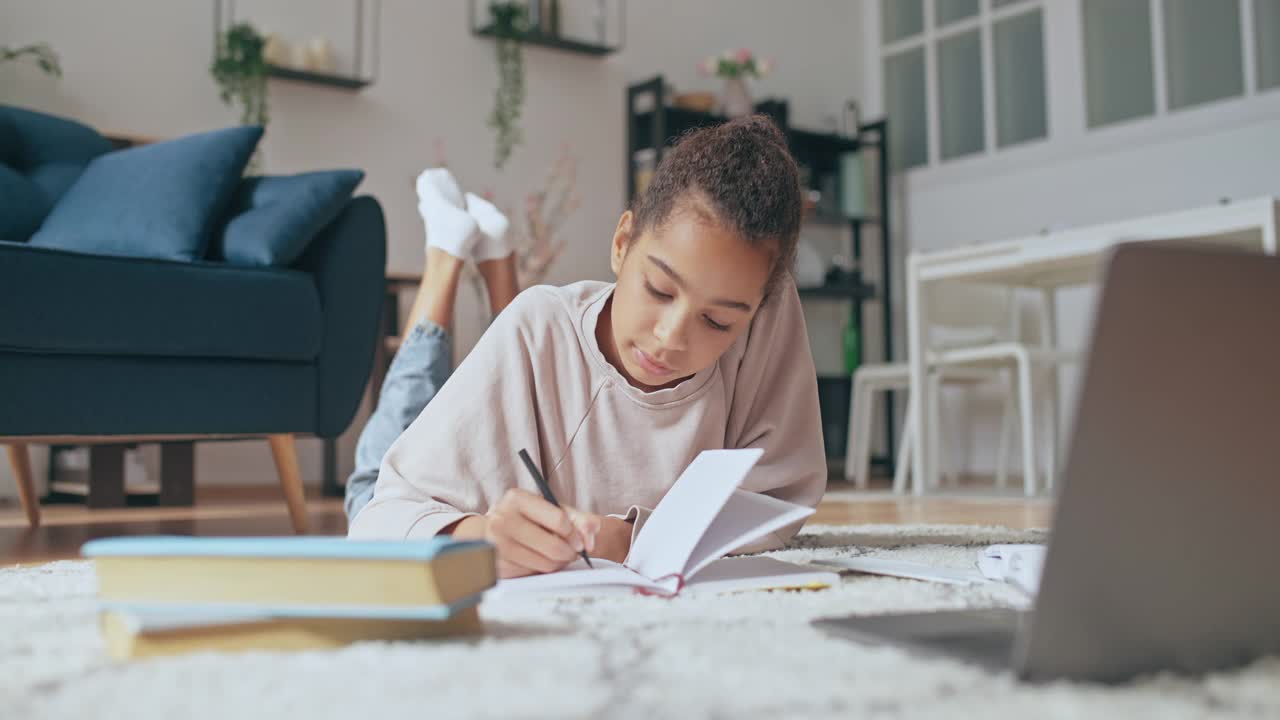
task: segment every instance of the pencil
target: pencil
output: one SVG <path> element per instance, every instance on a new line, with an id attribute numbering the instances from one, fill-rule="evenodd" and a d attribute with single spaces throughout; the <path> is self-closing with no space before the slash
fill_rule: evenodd
<path id="1" fill-rule="evenodd" d="M 525 449 L 520 449 L 519 455 L 529 472 L 532 476 L 544 499 L 559 508 L 560 504 L 551 491 L 545 479 L 538 469 Z M 594 567 L 584 548 L 580 554 L 588 566 L 594 569 Z"/>

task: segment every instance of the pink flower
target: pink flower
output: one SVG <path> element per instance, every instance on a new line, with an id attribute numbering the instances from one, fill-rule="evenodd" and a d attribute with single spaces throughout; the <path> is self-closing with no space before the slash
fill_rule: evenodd
<path id="1" fill-rule="evenodd" d="M 714 74 L 718 68 L 718 60 L 714 57 L 708 57 L 701 62 L 698 69 L 701 74 L 709 76 Z"/>
<path id="2" fill-rule="evenodd" d="M 752 53 L 749 49 L 743 48 L 736 51 L 735 56 L 736 61 L 741 64 L 745 64 L 751 61 L 752 57 Z"/>

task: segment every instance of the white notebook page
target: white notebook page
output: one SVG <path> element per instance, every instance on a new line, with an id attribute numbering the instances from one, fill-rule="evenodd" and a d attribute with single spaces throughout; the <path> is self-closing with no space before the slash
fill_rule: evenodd
<path id="1" fill-rule="evenodd" d="M 693 551 L 737 488 L 764 452 L 758 449 L 743 450 L 711 450 L 700 453 L 661 500 L 637 535 L 629 555 L 627 565 L 645 577 L 656 578 L 683 573 Z"/>
<path id="2" fill-rule="evenodd" d="M 741 490 L 735 490 L 691 553 L 683 571 L 686 579 L 690 579 L 710 563 L 774 531 L 812 515 L 815 511 L 810 508 L 799 506 L 764 495 Z"/>

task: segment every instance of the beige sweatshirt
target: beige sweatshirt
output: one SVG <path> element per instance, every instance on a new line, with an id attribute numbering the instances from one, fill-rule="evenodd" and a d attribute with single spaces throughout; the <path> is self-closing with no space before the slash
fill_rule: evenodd
<path id="1" fill-rule="evenodd" d="M 646 392 L 633 387 L 602 355 L 595 337 L 596 322 L 615 285 L 588 280 L 561 288 L 541 286 L 525 290 L 497 318 L 440 391 L 385 455 L 371 502 L 357 515 L 350 528 L 351 538 L 428 538 L 466 515 L 485 514 L 511 486 L 538 491 L 516 453 L 526 447 L 539 465 L 559 502 L 585 511 L 634 520 L 636 532 L 694 456 L 706 449 L 761 448 L 765 453 L 742 487 L 812 508 L 825 491 L 826 469 L 814 367 L 798 295 L 792 282 L 784 281 L 756 315 L 749 328 L 715 364 L 672 388 Z M 799 528 L 799 523 L 752 545 L 750 551 L 781 547 Z"/>

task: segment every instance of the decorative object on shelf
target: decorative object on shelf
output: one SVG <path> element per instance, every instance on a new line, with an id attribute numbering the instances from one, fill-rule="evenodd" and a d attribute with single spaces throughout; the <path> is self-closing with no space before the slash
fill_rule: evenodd
<path id="1" fill-rule="evenodd" d="M 797 245 L 797 250 L 794 273 L 796 286 L 800 288 L 820 287 L 825 283 L 826 271 L 824 262 L 821 256 L 811 243 L 802 238 Z"/>
<path id="2" fill-rule="evenodd" d="M 716 108 L 717 100 L 715 93 L 707 91 L 693 91 L 695 92 L 673 93 L 672 104 L 676 107 L 701 112 L 711 112 Z"/>
<path id="3" fill-rule="evenodd" d="M 851 377 L 861 364 L 861 349 L 860 330 L 857 324 L 850 319 L 845 326 L 842 339 L 845 373 Z"/>
<path id="4" fill-rule="evenodd" d="M 31 58 L 41 70 L 52 76 L 60 78 L 62 73 L 59 57 L 48 44 L 42 42 L 20 47 L 12 48 L 8 46 L 0 46 L 0 63 Z"/>
<path id="5" fill-rule="evenodd" d="M 264 56 L 265 39 L 248 23 L 241 22 L 219 35 L 214 61 L 209 69 L 218 86 L 221 99 L 226 105 L 237 104 L 241 110 L 240 124 L 258 124 L 266 127 L 268 120 L 266 76 L 267 66 Z"/>
<path id="6" fill-rule="evenodd" d="M 762 78 L 772 70 L 773 62 L 768 59 L 757 58 L 751 50 L 744 48 L 734 51 L 725 51 L 720 55 L 706 58 L 699 67 L 704 74 L 725 78 L 725 83 L 721 98 L 720 111 L 728 117 L 737 117 L 750 114 L 754 111 L 754 105 L 746 82 L 748 78 Z"/>
<path id="7" fill-rule="evenodd" d="M 597 40 L 601 45 L 605 45 L 607 41 L 608 15 L 608 4 L 607 0 L 597 0 L 593 16 L 593 23 L 596 29 Z"/>
<path id="8" fill-rule="evenodd" d="M 722 93 L 720 109 L 722 113 L 731 118 L 749 115 L 754 107 L 752 99 L 745 79 L 741 77 L 726 78 L 724 89 Z"/>
<path id="9" fill-rule="evenodd" d="M 535 6 L 539 9 L 536 21 L 531 17 L 531 28 L 545 36 L 556 37 L 560 36 L 560 0 L 531 0 L 531 7 Z"/>
<path id="10" fill-rule="evenodd" d="M 303 46 L 302 68 L 309 71 L 321 73 L 330 73 L 334 71 L 332 44 L 329 39 L 321 36 L 316 36 L 307 41 Z"/>
<path id="11" fill-rule="evenodd" d="M 509 158 L 515 146 L 521 142 L 521 131 L 518 123 L 525 95 L 523 64 L 522 38 L 528 31 L 528 5 L 508 0 L 489 4 L 496 44 L 499 82 L 495 95 L 495 102 L 488 121 L 489 126 L 496 131 L 496 142 L 494 164 L 495 168 L 501 169 Z M 539 1 L 533 0 L 534 6 Z"/>
<path id="12" fill-rule="evenodd" d="M 268 33 L 266 37 L 262 55 L 269 66 L 288 67 L 294 63 L 294 51 L 288 40 L 278 33 Z"/>
<path id="13" fill-rule="evenodd" d="M 865 171 L 861 150 L 859 149 L 840 154 L 839 164 L 840 209 L 844 216 L 850 218 L 864 218 L 867 214 L 866 185 Z M 859 130 L 861 123 L 859 106 L 856 100 L 848 100 L 845 105 L 843 116 L 845 136 L 850 138 L 856 142 L 859 138 Z"/>
<path id="14" fill-rule="evenodd" d="M 651 181 L 656 168 L 658 154 L 654 148 L 643 148 L 633 153 L 634 180 L 637 196 L 642 195 L 646 190 Z"/>

